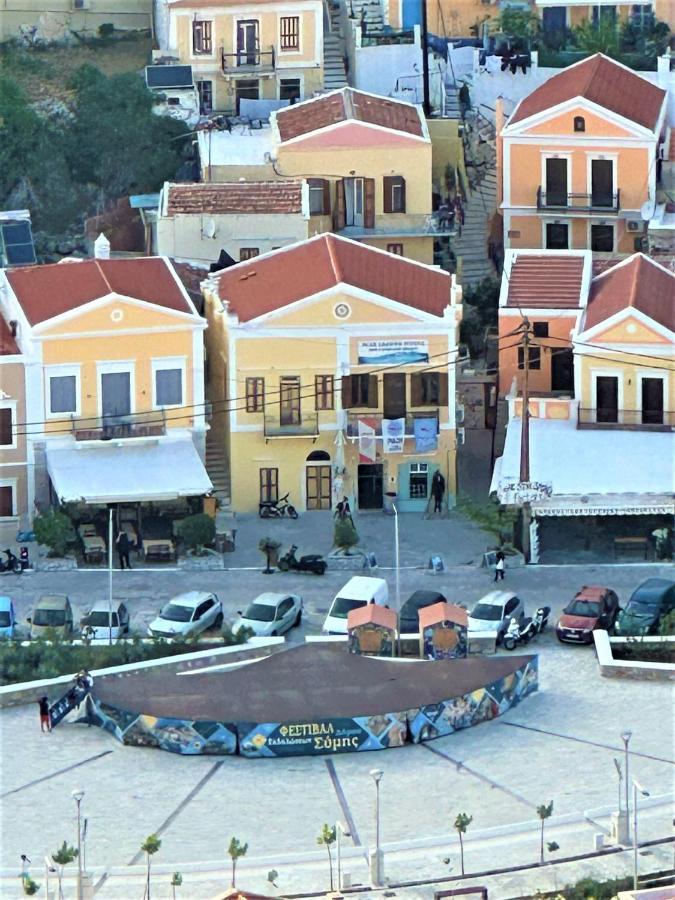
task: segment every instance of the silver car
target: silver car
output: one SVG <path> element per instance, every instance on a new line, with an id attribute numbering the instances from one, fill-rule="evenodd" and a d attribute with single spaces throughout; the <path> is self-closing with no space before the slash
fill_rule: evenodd
<path id="1" fill-rule="evenodd" d="M 497 643 L 501 642 L 510 621 L 514 616 L 520 623 L 525 615 L 524 605 L 514 592 L 494 590 L 485 595 L 475 606 L 469 614 L 468 623 L 468 632 L 497 632 Z"/>

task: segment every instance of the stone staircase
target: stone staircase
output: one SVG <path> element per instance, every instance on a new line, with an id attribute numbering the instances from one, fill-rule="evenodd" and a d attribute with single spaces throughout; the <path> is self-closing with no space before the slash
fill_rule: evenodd
<path id="1" fill-rule="evenodd" d="M 347 78 L 345 66 L 345 52 L 344 39 L 341 32 L 340 15 L 340 7 L 335 5 L 331 2 L 328 8 L 329 12 L 331 25 L 330 30 L 324 29 L 323 55 L 324 67 L 324 90 L 329 91 L 339 89 L 347 85 Z"/>
<path id="2" fill-rule="evenodd" d="M 365 20 L 366 28 L 366 34 L 372 34 L 381 33 L 384 29 L 384 17 L 382 5 L 380 0 L 345 0 L 347 15 L 351 18 L 358 24 Z"/>
<path id="3" fill-rule="evenodd" d="M 213 494 L 220 502 L 220 508 L 227 508 L 230 504 L 231 499 L 229 466 L 223 443 L 216 438 L 213 432 L 208 431 L 206 441 L 205 466 L 214 489 Z"/>

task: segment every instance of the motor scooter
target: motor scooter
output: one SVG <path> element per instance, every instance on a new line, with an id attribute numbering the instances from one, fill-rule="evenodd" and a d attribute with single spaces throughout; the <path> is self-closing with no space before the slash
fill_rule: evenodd
<path id="1" fill-rule="evenodd" d="M 302 555 L 298 560 L 296 555 L 297 545 L 291 545 L 286 554 L 279 558 L 277 565 L 280 571 L 285 572 L 292 570 L 311 572 L 317 575 L 324 575 L 327 565 L 323 557 L 319 554 Z"/>
<path id="2" fill-rule="evenodd" d="M 288 493 L 280 499 L 272 501 L 264 501 L 259 504 L 259 517 L 264 518 L 285 517 L 287 514 L 289 518 L 298 519 L 298 513 L 294 506 L 288 502 Z"/>
<path id="3" fill-rule="evenodd" d="M 548 619 L 550 614 L 550 607 L 546 606 L 537 609 L 533 618 L 533 624 L 538 635 L 545 630 L 548 623 Z"/>
<path id="4" fill-rule="evenodd" d="M 503 645 L 505 649 L 511 651 L 520 643 L 527 643 L 537 632 L 531 617 L 526 617 L 519 622 L 515 617 L 512 617 L 503 639 Z"/>
<path id="5" fill-rule="evenodd" d="M 0 573 L 6 573 L 21 574 L 24 567 L 18 557 L 9 548 L 4 551 L 4 553 L 7 557 L 6 561 L 0 558 Z"/>

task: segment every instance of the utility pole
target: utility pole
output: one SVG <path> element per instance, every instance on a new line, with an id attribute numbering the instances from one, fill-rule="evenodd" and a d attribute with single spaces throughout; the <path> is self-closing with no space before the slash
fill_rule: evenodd
<path id="1" fill-rule="evenodd" d="M 530 337 L 530 321 L 525 317 L 522 324 L 523 328 L 522 346 L 523 350 L 523 364 L 524 372 L 522 396 L 521 431 L 520 466 L 520 483 L 530 483 L 529 429 L 529 359 Z M 530 536 L 531 508 L 530 501 L 526 500 L 522 507 L 522 534 L 521 538 L 522 550 L 527 563 L 530 558 Z"/>
<path id="2" fill-rule="evenodd" d="M 427 7 L 426 0 L 421 0 L 421 37 L 423 86 L 423 110 L 426 117 L 431 115 L 430 87 L 429 80 L 429 67 L 427 41 L 428 28 L 427 15 Z"/>

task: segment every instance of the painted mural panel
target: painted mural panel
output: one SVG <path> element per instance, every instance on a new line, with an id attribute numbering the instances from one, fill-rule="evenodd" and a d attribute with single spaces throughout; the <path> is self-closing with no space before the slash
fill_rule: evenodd
<path id="1" fill-rule="evenodd" d="M 350 652 L 362 655 L 392 657 L 394 654 L 395 632 L 386 626 L 373 623 L 366 623 L 356 626 L 349 631 L 348 647 Z"/>
<path id="2" fill-rule="evenodd" d="M 444 621 L 435 623 L 424 628 L 422 636 L 424 657 L 428 659 L 448 659 L 465 658 L 468 652 L 467 643 L 467 628 L 456 623 Z"/>

